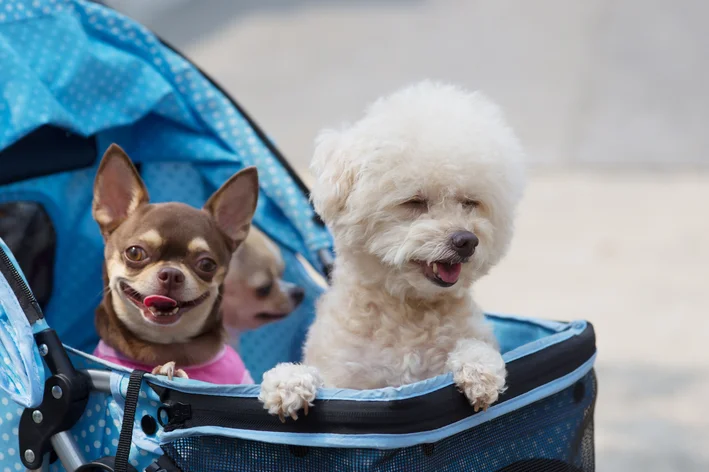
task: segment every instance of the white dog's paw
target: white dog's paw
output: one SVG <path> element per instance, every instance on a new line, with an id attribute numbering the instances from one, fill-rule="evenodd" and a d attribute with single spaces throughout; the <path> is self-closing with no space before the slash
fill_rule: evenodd
<path id="1" fill-rule="evenodd" d="M 458 387 L 466 396 L 476 412 L 481 409 L 485 411 L 492 404 L 496 401 L 505 388 L 505 374 L 492 369 L 483 364 L 465 364 L 454 372 L 454 381 Z"/>
<path id="2" fill-rule="evenodd" d="M 309 407 L 313 406 L 313 401 L 318 389 L 324 385 L 323 381 L 318 372 L 314 367 L 298 364 L 281 363 L 265 373 L 263 377 L 259 399 L 270 414 L 279 416 L 281 422 L 285 422 L 286 415 L 295 420 L 299 417 L 297 412 L 302 409 L 307 416 Z"/>
<path id="3" fill-rule="evenodd" d="M 175 377 L 185 378 L 185 379 L 189 378 L 185 371 L 181 369 L 177 369 L 174 360 L 165 364 L 157 366 L 152 370 L 152 375 L 162 375 L 167 376 L 170 381 Z"/>
<path id="4" fill-rule="evenodd" d="M 454 381 L 458 387 L 468 399 L 476 412 L 481 409 L 485 410 L 498 399 L 499 395 L 505 390 L 506 369 L 504 361 L 500 353 L 490 345 L 478 340 L 462 340 L 457 344 L 456 348 L 450 355 L 448 361 L 448 369 L 453 372 Z"/>

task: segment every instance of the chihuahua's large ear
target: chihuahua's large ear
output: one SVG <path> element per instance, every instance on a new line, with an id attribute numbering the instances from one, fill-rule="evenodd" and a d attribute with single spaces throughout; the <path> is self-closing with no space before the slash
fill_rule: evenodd
<path id="1" fill-rule="evenodd" d="M 359 171 L 359 166 L 354 158 L 354 150 L 349 148 L 342 133 L 334 130 L 324 130 L 318 136 L 315 143 L 315 149 L 310 168 L 315 178 L 315 182 L 311 191 L 311 200 L 316 211 L 325 223 L 332 223 L 345 209 L 347 199 L 355 184 Z"/>
<path id="2" fill-rule="evenodd" d="M 235 174 L 216 191 L 209 199 L 204 206 L 204 210 L 211 214 L 218 227 L 222 232 L 232 243 L 232 251 L 236 249 L 248 234 L 258 201 L 258 173 L 256 167 L 248 167 Z"/>
<path id="3" fill-rule="evenodd" d="M 148 203 L 149 197 L 146 188 L 135 167 L 125 152 L 117 144 L 112 144 L 105 153 L 99 166 L 94 184 L 92 215 L 99 225 L 102 235 L 106 238 L 141 205 Z"/>

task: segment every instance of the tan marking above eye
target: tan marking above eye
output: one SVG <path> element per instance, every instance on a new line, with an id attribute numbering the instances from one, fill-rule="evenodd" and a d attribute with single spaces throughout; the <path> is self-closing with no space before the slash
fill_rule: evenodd
<path id="1" fill-rule="evenodd" d="M 157 230 L 152 229 L 138 236 L 138 239 L 148 244 L 153 248 L 159 248 L 164 244 L 164 240 Z"/>
<path id="2" fill-rule="evenodd" d="M 206 252 L 210 252 L 210 248 L 208 244 L 204 238 L 200 237 L 196 237 L 191 240 L 188 245 L 188 250 L 193 253 Z"/>

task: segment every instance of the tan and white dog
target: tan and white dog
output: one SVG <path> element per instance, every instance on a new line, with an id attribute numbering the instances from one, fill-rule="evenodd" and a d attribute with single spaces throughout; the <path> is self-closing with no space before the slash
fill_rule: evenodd
<path id="1" fill-rule="evenodd" d="M 473 299 L 470 287 L 504 257 L 512 238 L 514 214 L 524 188 L 524 153 L 498 106 L 479 92 L 471 93 L 454 86 L 426 81 L 403 89 L 370 105 L 363 118 L 347 129 L 324 131 L 318 138 L 312 165 L 316 181 L 311 194 L 316 209 L 333 233 L 337 257 L 330 290 L 322 296 L 304 348 L 304 364 L 279 364 L 263 376 L 260 399 L 271 414 L 296 419 L 299 409 L 307 413 L 319 387 L 368 389 L 408 384 L 449 372 L 476 410 L 493 404 L 505 387 L 506 368 L 490 325 Z"/>
<path id="2" fill-rule="evenodd" d="M 303 288 L 282 279 L 285 265 L 281 252 L 277 245 L 258 229 L 252 226 L 246 239 L 233 256 L 224 283 L 221 307 L 223 321 L 234 343 L 240 333 L 258 328 L 266 324 L 284 319 L 300 305 L 304 298 L 305 292 Z"/>

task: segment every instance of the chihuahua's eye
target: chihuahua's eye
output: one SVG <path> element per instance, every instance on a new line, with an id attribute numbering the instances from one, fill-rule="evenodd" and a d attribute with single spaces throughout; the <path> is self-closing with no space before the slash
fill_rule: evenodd
<path id="1" fill-rule="evenodd" d="M 256 289 L 256 293 L 258 297 L 263 298 L 267 297 L 270 293 L 273 287 L 273 282 L 269 282 L 269 283 L 260 287 Z"/>
<path id="2" fill-rule="evenodd" d="M 208 258 L 204 258 L 200 260 L 199 260 L 197 264 L 197 266 L 202 272 L 210 273 L 217 269 L 217 263 L 212 259 Z"/>
<path id="3" fill-rule="evenodd" d="M 476 208 L 480 206 L 480 202 L 476 200 L 470 199 L 464 199 L 462 203 L 465 208 L 471 209 Z"/>
<path id="4" fill-rule="evenodd" d="M 125 256 L 129 261 L 134 262 L 142 262 L 146 260 L 148 256 L 145 250 L 139 246 L 131 246 L 125 250 Z"/>

